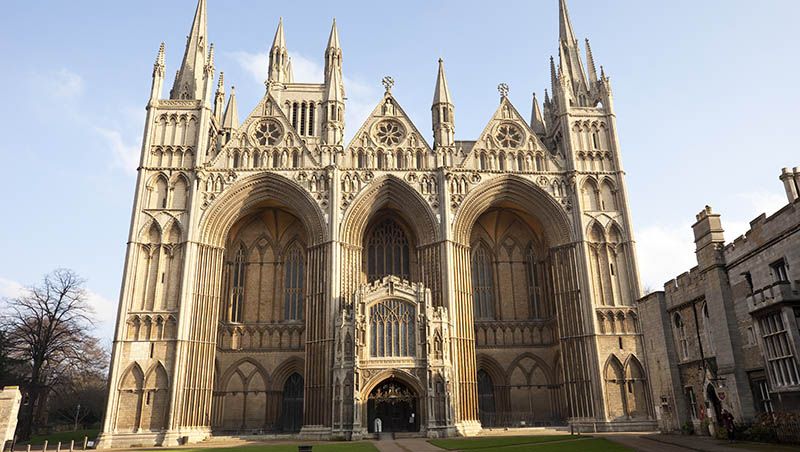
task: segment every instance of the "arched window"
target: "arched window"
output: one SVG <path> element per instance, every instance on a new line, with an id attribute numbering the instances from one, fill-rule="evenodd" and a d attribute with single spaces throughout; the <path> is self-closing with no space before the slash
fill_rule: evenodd
<path id="1" fill-rule="evenodd" d="M 485 153 L 481 153 L 479 157 L 479 165 L 481 170 L 483 170 L 487 169 L 487 160 L 486 155 Z"/>
<path id="2" fill-rule="evenodd" d="M 299 134 L 302 135 L 306 135 L 306 129 L 307 109 L 307 105 L 304 101 L 301 106 L 301 110 L 300 127 Z"/>
<path id="3" fill-rule="evenodd" d="M 372 305 L 369 310 L 370 334 L 370 356 L 375 357 L 415 357 L 415 309 L 411 304 L 398 300 L 385 300 Z"/>
<path id="4" fill-rule="evenodd" d="M 499 156 L 499 168 L 501 171 L 505 171 L 506 169 L 506 154 L 501 152 Z"/>
<path id="5" fill-rule="evenodd" d="M 230 297 L 228 313 L 229 322 L 241 322 L 242 318 L 245 281 L 245 248 L 242 244 L 237 251 L 231 265 L 230 278 Z"/>
<path id="6" fill-rule="evenodd" d="M 494 290 L 492 264 L 490 255 L 483 244 L 479 244 L 472 257 L 472 276 L 474 311 L 474 319 L 492 319 L 494 316 Z"/>
<path id="7" fill-rule="evenodd" d="M 410 257 L 409 242 L 402 228 L 392 219 L 386 219 L 374 228 L 368 239 L 366 246 L 367 256 L 367 273 L 368 281 L 374 281 L 388 275 L 394 275 L 402 279 L 410 280 Z"/>
<path id="8" fill-rule="evenodd" d="M 359 151 L 358 154 L 357 161 L 358 159 L 358 168 L 365 168 L 366 165 L 365 160 L 365 156 L 363 151 Z"/>
<path id="9" fill-rule="evenodd" d="M 526 263 L 528 290 L 529 300 L 530 318 L 537 319 L 547 317 L 541 304 L 540 289 L 537 274 L 537 266 L 532 245 L 529 245 L 526 254 Z"/>
<path id="10" fill-rule="evenodd" d="M 168 188 L 168 184 L 165 178 L 160 176 L 158 177 L 151 193 L 151 199 L 150 208 L 157 209 L 162 209 L 167 208 Z"/>
<path id="11" fill-rule="evenodd" d="M 676 329 L 678 339 L 679 347 L 681 351 L 681 355 L 683 359 L 688 359 L 689 355 L 688 340 L 686 333 L 685 325 L 679 313 L 675 313 L 674 318 L 674 325 Z"/>
<path id="12" fill-rule="evenodd" d="M 309 137 L 314 135 L 314 130 L 315 112 L 316 106 L 313 102 L 309 104 L 309 116 L 308 133 Z"/>
<path id="13" fill-rule="evenodd" d="M 298 130 L 298 123 L 299 103 L 295 102 L 292 107 L 292 125 L 295 130 Z"/>
<path id="14" fill-rule="evenodd" d="M 489 374 L 482 369 L 477 372 L 477 379 L 479 403 L 479 414 L 482 425 L 489 427 L 493 425 L 492 415 L 495 413 L 494 392 L 493 382 Z"/>
<path id="15" fill-rule="evenodd" d="M 418 151 L 416 154 L 416 167 L 418 170 L 424 168 L 424 163 L 423 156 L 422 152 Z"/>
<path id="16" fill-rule="evenodd" d="M 297 168 L 300 166 L 300 155 L 298 151 L 294 151 L 292 154 L 292 167 Z"/>
<path id="17" fill-rule="evenodd" d="M 525 161 L 524 157 L 522 153 L 517 154 L 517 170 L 520 171 L 524 171 L 528 169 L 525 166 Z"/>
<path id="18" fill-rule="evenodd" d="M 303 296 L 304 274 L 304 259 L 301 247 L 295 244 L 287 253 L 284 264 L 284 320 L 302 320 L 303 316 Z"/>

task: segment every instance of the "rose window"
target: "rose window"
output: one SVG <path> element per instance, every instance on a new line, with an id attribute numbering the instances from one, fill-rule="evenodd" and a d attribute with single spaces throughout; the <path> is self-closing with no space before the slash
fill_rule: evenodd
<path id="1" fill-rule="evenodd" d="M 522 131 L 516 126 L 509 124 L 504 124 L 499 127 L 495 137 L 502 148 L 516 148 L 522 143 L 523 137 Z"/>
<path id="2" fill-rule="evenodd" d="M 255 133 L 255 138 L 257 143 L 262 146 L 269 145 L 274 145 L 278 143 L 282 134 L 281 126 L 276 122 L 272 120 L 266 120 L 261 122 L 256 126 Z"/>
<path id="3" fill-rule="evenodd" d="M 376 134 L 379 142 L 383 145 L 388 146 L 394 146 L 400 143 L 404 135 L 404 129 L 397 121 L 384 121 L 378 125 Z"/>

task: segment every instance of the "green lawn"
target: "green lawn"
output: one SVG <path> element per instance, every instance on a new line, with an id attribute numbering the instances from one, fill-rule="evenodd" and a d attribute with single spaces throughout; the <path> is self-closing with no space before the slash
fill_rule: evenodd
<path id="1" fill-rule="evenodd" d="M 430 443 L 438 447 L 449 450 L 468 451 L 486 451 L 501 450 L 505 452 L 530 451 L 583 452 L 603 451 L 616 452 L 629 451 L 630 449 L 602 438 L 582 437 L 566 435 L 540 435 L 535 436 L 485 437 L 475 438 L 441 439 L 428 440 Z"/>
<path id="2" fill-rule="evenodd" d="M 100 433 L 100 429 L 91 429 L 87 430 L 83 430 L 60 432 L 38 435 L 31 435 L 30 445 L 42 445 L 46 439 L 48 442 L 48 450 L 52 445 L 54 450 L 58 442 L 68 446 L 71 440 L 75 440 L 76 446 L 82 446 L 84 437 L 88 437 L 90 441 L 95 440 Z"/>
<path id="3" fill-rule="evenodd" d="M 215 448 L 191 449 L 178 449 L 182 452 L 297 452 L 298 446 L 303 442 L 298 442 L 291 444 L 265 445 Z M 313 443 L 313 452 L 377 452 L 377 450 L 370 442 L 356 441 L 351 442 L 334 442 L 321 444 L 317 443 Z"/>
<path id="4" fill-rule="evenodd" d="M 488 449 L 526 444 L 533 444 L 571 439 L 571 435 L 563 435 L 516 436 L 481 437 L 475 438 L 432 439 L 428 442 L 438 447 L 449 450 L 467 450 Z"/>

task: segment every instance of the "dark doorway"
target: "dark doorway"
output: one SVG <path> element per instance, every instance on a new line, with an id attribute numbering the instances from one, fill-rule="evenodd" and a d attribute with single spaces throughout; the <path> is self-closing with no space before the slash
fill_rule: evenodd
<path id="1" fill-rule="evenodd" d="M 297 373 L 293 373 L 287 380 L 284 386 L 283 391 L 282 410 L 279 422 L 283 431 L 288 432 L 299 432 L 302 426 L 303 420 L 303 410 L 304 382 L 302 377 Z"/>
<path id="2" fill-rule="evenodd" d="M 490 427 L 494 426 L 495 420 L 495 402 L 493 381 L 488 373 L 481 369 L 477 374 L 479 410 L 479 417 L 482 425 L 485 426 Z"/>
<path id="3" fill-rule="evenodd" d="M 381 419 L 383 432 L 418 432 L 420 421 L 417 406 L 417 395 L 406 385 L 400 381 L 393 378 L 390 378 L 382 382 L 371 391 L 368 398 L 368 429 L 369 433 L 375 433 L 375 422 L 377 418 Z"/>
<path id="4" fill-rule="evenodd" d="M 718 425 L 722 425 L 722 411 L 721 402 L 713 385 L 708 384 L 707 389 L 707 400 L 710 402 L 713 409 L 714 418 L 714 422 Z"/>

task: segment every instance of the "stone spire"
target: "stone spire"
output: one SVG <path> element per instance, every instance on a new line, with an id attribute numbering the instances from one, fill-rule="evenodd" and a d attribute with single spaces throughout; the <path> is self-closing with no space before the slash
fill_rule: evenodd
<path id="1" fill-rule="evenodd" d="M 596 68 L 593 56 L 590 45 L 588 37 L 585 41 L 586 45 L 586 52 L 587 66 L 589 73 L 589 83 L 594 84 L 598 79 Z"/>
<path id="2" fill-rule="evenodd" d="M 432 118 L 434 138 L 434 147 L 450 146 L 454 145 L 454 109 L 446 79 L 443 60 L 440 58 L 438 61 L 438 72 L 435 90 L 432 105 Z"/>
<path id="3" fill-rule="evenodd" d="M 207 47 L 207 13 L 206 0 L 198 0 L 197 8 L 194 17 L 191 30 L 189 35 L 183 60 L 170 95 L 170 99 L 204 99 L 204 91 L 203 82 L 207 65 L 206 57 Z"/>
<path id="4" fill-rule="evenodd" d="M 224 72 L 220 72 L 220 76 L 218 81 L 217 88 L 215 93 L 214 110 L 214 117 L 218 125 L 221 125 L 223 114 L 223 107 L 225 98 L 224 79 Z"/>
<path id="5" fill-rule="evenodd" d="M 160 45 L 154 65 L 152 77 L 153 79 L 151 89 L 151 102 L 160 99 L 163 90 L 163 86 L 165 75 L 165 45 L 162 41 Z"/>
<path id="6" fill-rule="evenodd" d="M 342 64 L 342 51 L 340 45 L 336 21 L 334 17 L 329 38 L 325 53 L 325 73 L 327 78 L 331 67 L 337 67 L 341 72 Z"/>
<path id="7" fill-rule="evenodd" d="M 546 131 L 546 127 L 544 118 L 540 109 L 538 100 L 537 99 L 536 93 L 533 93 L 532 105 L 531 122 L 531 126 L 534 132 L 541 137 L 545 135 Z"/>
<path id="8" fill-rule="evenodd" d="M 232 87 L 230 96 L 228 102 L 227 106 L 225 110 L 222 122 L 222 128 L 228 132 L 237 128 L 239 124 L 238 117 L 238 111 L 237 107 L 235 91 L 235 87 Z"/>
<path id="9" fill-rule="evenodd" d="M 578 46 L 578 43 L 573 30 L 566 3 L 566 0 L 559 0 L 559 51 L 560 58 L 559 67 L 561 74 L 567 77 L 573 91 L 578 92 L 586 91 L 587 84 Z"/>
<path id="10" fill-rule="evenodd" d="M 291 70 L 291 63 L 287 51 L 282 18 L 280 18 L 279 22 L 270 52 L 269 63 L 268 85 L 280 85 L 291 82 L 292 77 Z"/>

